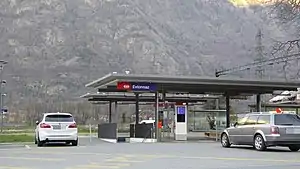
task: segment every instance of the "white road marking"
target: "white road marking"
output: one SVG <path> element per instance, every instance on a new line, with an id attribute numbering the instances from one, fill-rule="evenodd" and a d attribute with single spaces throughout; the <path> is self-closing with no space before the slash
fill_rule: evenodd
<path id="1" fill-rule="evenodd" d="M 57 158 L 39 158 L 23 157 L 16 157 L 4 156 L 6 157 L 2 156 L 2 158 L 0 155 L 0 159 L 4 159 L 19 160 L 27 160 L 42 161 L 65 161 L 65 159 Z"/>

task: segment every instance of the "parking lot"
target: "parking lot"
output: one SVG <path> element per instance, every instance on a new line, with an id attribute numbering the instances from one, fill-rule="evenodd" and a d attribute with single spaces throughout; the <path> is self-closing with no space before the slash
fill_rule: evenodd
<path id="1" fill-rule="evenodd" d="M 206 169 L 219 169 L 223 168 L 238 169 L 257 169 L 261 168 L 266 169 L 277 169 L 286 168 L 295 169 L 300 167 L 300 152 L 291 152 L 284 148 L 275 148 L 265 152 L 258 152 L 248 147 L 243 147 L 226 149 L 221 147 L 219 143 L 211 142 L 175 143 L 137 143 L 133 144 L 125 143 L 121 143 L 115 144 L 102 142 L 94 138 L 90 143 L 88 138 L 82 138 L 78 147 L 59 145 L 52 145 L 39 148 L 32 144 L 25 146 L 0 146 L 0 169 L 51 169 L 55 168 L 60 169 L 91 169 L 95 168 L 104 169 L 154 169 L 197 169 L 201 168 Z"/>

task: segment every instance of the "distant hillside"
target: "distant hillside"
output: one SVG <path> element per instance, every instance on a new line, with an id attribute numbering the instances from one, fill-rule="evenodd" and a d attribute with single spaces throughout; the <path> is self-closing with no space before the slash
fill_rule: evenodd
<path id="1" fill-rule="evenodd" d="M 8 0 L 0 0 L 0 42 L 1 58 L 10 62 L 5 69 L 5 78 L 8 82 L 6 89 L 9 94 L 8 102 L 12 104 L 25 101 L 31 98 L 39 98 L 43 100 L 50 97 L 55 100 L 68 100 L 76 98 L 88 90 L 84 88 L 84 84 L 112 71 L 121 72 L 129 70 L 133 73 L 148 73 L 192 75 L 214 75 L 215 69 L 230 67 L 251 62 L 255 57 L 255 36 L 260 27 L 265 35 L 263 40 L 266 51 L 272 43 L 272 39 L 282 39 L 290 36 L 287 30 L 282 28 L 267 17 L 263 7 L 249 8 L 240 8 L 225 0 L 150 0 L 146 1 L 132 0 L 26 0 L 19 1 Z M 282 66 L 275 67 L 267 71 L 280 70 Z M 254 72 L 246 73 L 242 76 L 252 76 Z M 275 73 L 280 79 L 283 73 Z"/>

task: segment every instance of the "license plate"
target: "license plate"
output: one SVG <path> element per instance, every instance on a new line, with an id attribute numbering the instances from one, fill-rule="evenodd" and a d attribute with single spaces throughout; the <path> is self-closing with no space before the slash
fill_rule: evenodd
<path id="1" fill-rule="evenodd" d="M 53 125 L 53 129 L 56 130 L 60 130 L 61 128 L 61 126 L 59 125 Z"/>
<path id="2" fill-rule="evenodd" d="M 286 133 L 289 134 L 300 134 L 300 129 L 296 128 L 288 128 L 290 129 L 286 129 Z"/>

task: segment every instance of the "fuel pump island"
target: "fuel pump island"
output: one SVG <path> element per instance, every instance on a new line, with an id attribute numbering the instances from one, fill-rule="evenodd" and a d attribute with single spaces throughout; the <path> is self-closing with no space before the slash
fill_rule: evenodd
<path id="1" fill-rule="evenodd" d="M 283 91 L 281 90 L 295 91 L 299 88 L 300 84 L 299 82 L 276 81 L 252 79 L 230 78 L 220 78 L 200 76 L 190 76 L 141 74 L 126 74 L 112 73 L 104 76 L 85 85 L 87 87 L 96 88 L 99 93 L 123 93 L 124 96 L 102 96 L 88 94 L 82 98 L 88 98 L 89 101 L 104 101 L 109 102 L 109 115 L 110 119 L 104 128 L 102 132 L 109 135 L 104 137 L 111 137 L 112 133 L 115 139 L 117 131 L 117 121 L 113 124 L 111 116 L 111 106 L 114 101 L 116 106 L 118 101 L 134 101 L 136 106 L 135 126 L 139 124 L 139 101 L 147 102 L 151 102 L 155 101 L 155 139 L 160 142 L 160 132 L 163 125 L 163 119 L 160 117 L 159 102 L 163 102 L 167 101 L 175 103 L 180 102 L 185 102 L 186 104 L 174 104 L 174 114 L 168 114 L 174 117 L 173 129 L 175 135 L 174 140 L 187 140 L 188 125 L 187 127 L 188 104 L 193 99 L 198 100 L 202 99 L 197 95 L 206 94 L 210 94 L 222 96 L 225 98 L 225 126 L 230 127 L 230 100 L 239 96 L 256 96 L 256 103 L 255 108 L 257 112 L 261 112 L 261 95 L 266 94 L 273 94 L 274 91 Z M 196 95 L 197 98 L 187 97 L 189 98 L 173 98 L 171 97 L 166 99 L 165 95 L 172 93 L 184 93 L 190 95 Z M 148 93 L 153 95 L 147 97 L 139 95 L 142 93 Z M 124 93 L 130 93 L 134 96 L 127 97 Z M 107 133 L 107 128 L 114 132 Z M 114 115 L 118 115 L 117 111 Z"/>
<path id="2" fill-rule="evenodd" d="M 133 83 L 121 81 L 117 83 L 117 89 L 121 90 L 125 90 L 128 92 L 134 92 L 137 98 L 137 103 L 139 100 L 139 94 L 147 92 L 151 93 L 155 93 L 155 130 L 155 136 L 158 141 L 162 140 L 161 139 L 162 128 L 164 127 L 164 111 L 159 110 L 159 102 L 160 100 L 165 101 L 165 94 L 161 94 L 157 92 L 157 85 L 154 83 Z M 175 104 L 174 109 L 174 117 L 171 119 L 174 119 L 174 125 L 173 123 L 174 128 L 174 132 L 175 140 L 179 140 L 183 141 L 187 140 L 187 104 L 185 103 L 180 103 L 180 102 Z M 137 117 L 140 115 L 136 114 Z M 138 121 L 135 122 L 138 123 Z"/>

